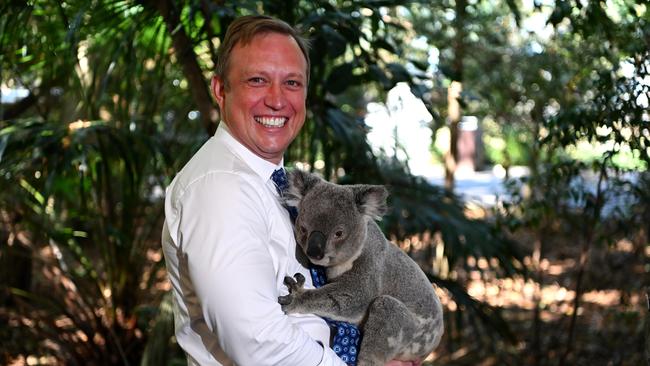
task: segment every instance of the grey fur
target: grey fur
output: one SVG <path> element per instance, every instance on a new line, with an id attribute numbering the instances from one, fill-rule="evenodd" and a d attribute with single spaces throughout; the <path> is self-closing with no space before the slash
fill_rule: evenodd
<path id="1" fill-rule="evenodd" d="M 396 246 L 388 241 L 373 219 L 380 219 L 386 209 L 387 190 L 382 186 L 362 185 L 338 185 L 327 182 L 315 175 L 296 170 L 289 177 L 290 187 L 286 200 L 288 204 L 298 207 L 299 214 L 295 224 L 295 233 L 297 242 L 312 263 L 326 267 L 329 283 L 319 289 L 303 289 L 304 277 L 298 275 L 284 278 L 291 294 L 278 298 L 283 310 L 288 313 L 313 313 L 323 317 L 354 323 L 362 327 L 364 333 L 358 360 L 358 366 L 381 365 L 392 359 L 411 360 L 424 358 L 439 344 L 443 331 L 442 307 L 432 285 L 417 264 Z"/>

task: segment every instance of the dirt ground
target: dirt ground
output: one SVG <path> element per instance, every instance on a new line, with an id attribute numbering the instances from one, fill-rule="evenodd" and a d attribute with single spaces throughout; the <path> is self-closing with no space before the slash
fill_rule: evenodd
<path id="1" fill-rule="evenodd" d="M 650 335 L 650 319 L 645 288 L 649 284 L 648 273 L 650 266 L 650 246 L 635 244 L 623 238 L 608 246 L 590 247 L 582 282 L 583 290 L 578 309 L 571 351 L 567 353 L 571 319 L 573 313 L 581 245 L 566 234 L 552 237 L 547 244 L 546 253 L 538 263 L 539 271 L 514 278 L 498 278 L 485 259 L 470 258 L 467 265 L 472 270 L 457 268 L 457 277 L 465 279 L 466 287 L 470 295 L 501 310 L 515 337 L 515 342 L 508 342 L 487 332 L 477 332 L 468 319 L 462 327 L 447 321 L 445 336 L 436 352 L 426 360 L 425 365 L 562 365 L 561 360 L 566 353 L 563 365 L 620 365 L 631 366 L 648 365 L 645 352 L 646 333 Z M 521 244 L 527 267 L 533 268 L 534 238 L 526 234 L 518 234 L 515 239 Z M 448 313 L 455 314 L 458 307 L 442 289 L 441 296 Z M 535 326 L 535 308 L 539 309 L 538 326 Z M 455 319 L 453 314 L 446 319 Z"/>

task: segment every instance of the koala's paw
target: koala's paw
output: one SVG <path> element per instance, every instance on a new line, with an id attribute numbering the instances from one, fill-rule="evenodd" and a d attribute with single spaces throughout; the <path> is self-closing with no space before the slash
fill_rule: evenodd
<path id="1" fill-rule="evenodd" d="M 281 304 L 284 311 L 287 312 L 292 311 L 288 305 L 292 304 L 297 296 L 304 291 L 303 286 L 305 282 L 305 278 L 301 273 L 297 273 L 292 277 L 286 275 L 284 279 L 284 283 L 289 289 L 289 294 L 287 295 L 278 297 L 278 302 Z"/>
<path id="2" fill-rule="evenodd" d="M 285 276 L 284 280 L 284 284 L 289 288 L 290 293 L 296 292 L 300 292 L 303 288 L 305 281 L 305 277 L 300 273 L 296 273 L 293 278 L 289 276 Z"/>
<path id="3" fill-rule="evenodd" d="M 283 304 L 283 311 L 284 309 L 284 305 L 289 305 L 293 301 L 293 297 L 292 294 L 288 294 L 288 295 L 278 297 L 278 301 L 282 306 Z"/>

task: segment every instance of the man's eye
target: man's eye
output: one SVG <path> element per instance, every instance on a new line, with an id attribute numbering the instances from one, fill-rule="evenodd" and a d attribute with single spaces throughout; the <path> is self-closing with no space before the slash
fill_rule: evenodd
<path id="1" fill-rule="evenodd" d="M 260 84 L 264 83 L 264 79 L 261 77 L 251 77 L 253 78 L 249 78 L 249 82 L 255 84 Z"/>
<path id="2" fill-rule="evenodd" d="M 295 80 L 289 80 L 286 82 L 288 86 L 295 87 L 301 87 L 302 85 L 303 84 L 299 81 Z"/>

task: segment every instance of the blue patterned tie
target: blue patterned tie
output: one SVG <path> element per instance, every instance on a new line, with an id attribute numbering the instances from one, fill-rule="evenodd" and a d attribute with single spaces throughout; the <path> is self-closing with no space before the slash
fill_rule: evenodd
<path id="1" fill-rule="evenodd" d="M 332 342 L 331 347 L 339 357 L 350 366 L 355 366 L 357 362 L 357 358 L 361 336 L 362 336 L 357 326 L 349 323 L 324 318 L 330 327 L 335 330 Z M 273 172 L 271 178 L 275 185 L 281 197 L 289 186 L 288 180 L 284 169 L 280 168 Z M 326 284 L 327 281 L 324 267 L 310 264 L 310 271 L 314 286 L 318 288 Z M 288 206 L 284 206 L 289 212 L 292 222 L 295 222 L 298 213 L 296 207 Z"/>

